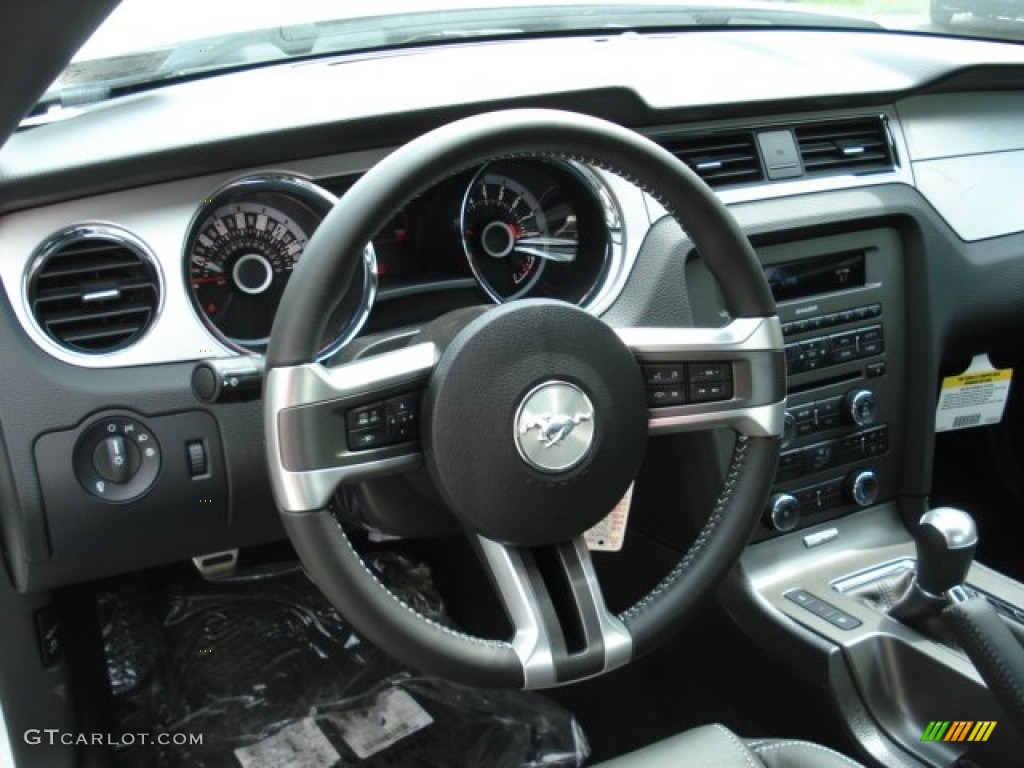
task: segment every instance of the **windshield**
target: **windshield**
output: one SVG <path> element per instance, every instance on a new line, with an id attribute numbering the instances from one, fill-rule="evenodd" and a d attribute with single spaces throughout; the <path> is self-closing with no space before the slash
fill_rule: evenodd
<path id="1" fill-rule="evenodd" d="M 475 0 L 331 0 L 181 0 L 161 5 L 148 0 L 124 0 L 85 44 L 43 98 L 43 104 L 67 106 L 104 99 L 116 93 L 164 81 L 263 64 L 284 59 L 357 52 L 369 52 L 447 42 L 565 33 L 626 34 L 636 32 L 722 26 L 795 26 L 905 30 L 919 33 L 1024 40 L 1024 0 L 696 0 L 692 2 L 597 0 L 572 4 L 564 0 Z"/>

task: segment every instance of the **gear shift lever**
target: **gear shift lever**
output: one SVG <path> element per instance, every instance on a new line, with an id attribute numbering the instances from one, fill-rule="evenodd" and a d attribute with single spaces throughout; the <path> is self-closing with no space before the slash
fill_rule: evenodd
<path id="1" fill-rule="evenodd" d="M 964 511 L 949 507 L 941 507 L 929 511 L 921 517 L 915 539 L 917 556 L 915 580 L 890 611 L 890 616 L 906 623 L 918 621 L 936 613 L 948 604 L 945 594 L 951 590 L 962 586 L 972 562 L 977 544 L 977 531 L 973 519 Z"/>
<path id="2" fill-rule="evenodd" d="M 916 584 L 927 593 L 938 596 L 944 594 L 950 589 L 963 584 L 973 559 L 978 540 L 976 526 L 971 516 L 961 510 L 950 507 L 940 507 L 925 513 L 920 520 L 916 538 L 917 561 L 916 574 Z"/>

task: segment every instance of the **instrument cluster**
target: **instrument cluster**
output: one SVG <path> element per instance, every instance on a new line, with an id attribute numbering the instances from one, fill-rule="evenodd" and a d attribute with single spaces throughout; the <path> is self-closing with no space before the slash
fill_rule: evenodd
<path id="1" fill-rule="evenodd" d="M 511 301 L 527 297 L 557 298 L 587 308 L 622 257 L 621 219 L 613 197 L 598 175 L 585 166 L 559 160 L 520 158 L 496 161 L 444 181 L 415 198 L 393 216 L 363 252 L 363 269 L 346 296 L 340 297 L 323 337 L 321 359 L 331 356 L 359 333 L 377 305 L 392 309 L 399 304 L 455 291 L 470 303 Z M 280 298 L 311 237 L 336 201 L 355 183 L 355 176 L 316 181 L 277 172 L 242 177 L 213 192 L 194 217 L 186 239 L 184 269 L 193 307 L 210 330 L 228 345 L 242 352 L 264 352 Z M 438 314 L 451 308 L 450 302 L 438 301 Z"/>

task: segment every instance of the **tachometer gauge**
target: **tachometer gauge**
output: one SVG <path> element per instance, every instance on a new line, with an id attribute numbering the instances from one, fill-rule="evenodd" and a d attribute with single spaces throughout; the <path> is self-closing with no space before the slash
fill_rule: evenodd
<path id="1" fill-rule="evenodd" d="M 470 267 L 486 292 L 498 302 L 523 297 L 537 285 L 549 263 L 567 264 L 576 260 L 579 244 L 575 208 L 537 163 L 496 162 L 484 167 L 469 185 L 463 202 L 460 221 L 462 242 Z"/>
<path id="2" fill-rule="evenodd" d="M 187 243 L 186 276 L 194 302 L 201 316 L 228 344 L 249 351 L 263 351 L 268 341 L 276 310 L 291 274 L 302 256 L 308 241 L 335 199 L 325 191 L 302 179 L 280 175 L 263 175 L 235 181 L 210 198 L 197 215 Z M 348 296 L 343 297 L 329 324 L 323 351 L 331 352 L 355 334 L 367 315 L 375 286 L 375 268 L 371 249 L 364 254 L 365 268 Z"/>

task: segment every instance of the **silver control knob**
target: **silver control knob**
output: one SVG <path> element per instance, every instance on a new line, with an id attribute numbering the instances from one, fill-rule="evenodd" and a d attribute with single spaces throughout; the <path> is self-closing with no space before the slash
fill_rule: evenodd
<path id="1" fill-rule="evenodd" d="M 866 427 L 875 423 L 878 406 L 878 398 L 872 390 L 866 389 L 850 390 L 846 395 L 843 402 L 843 410 L 847 419 L 857 426 Z"/>
<path id="2" fill-rule="evenodd" d="M 872 505 L 877 501 L 880 491 L 880 481 L 875 471 L 868 469 L 852 473 L 847 480 L 847 488 L 849 497 L 851 501 L 861 507 L 867 507 Z"/>
<path id="3" fill-rule="evenodd" d="M 796 528 L 800 520 L 800 504 L 797 498 L 787 493 L 776 493 L 769 500 L 764 521 L 773 529 L 780 532 L 789 532 Z"/>

